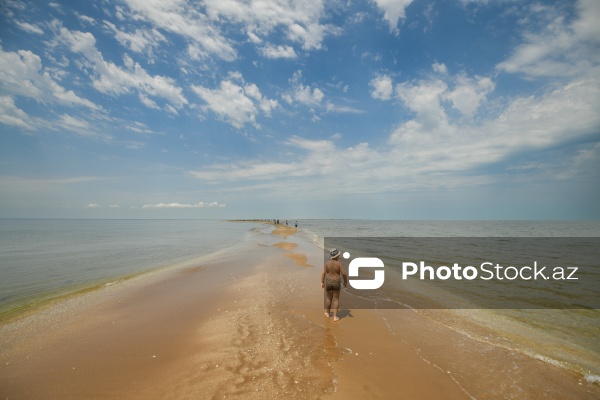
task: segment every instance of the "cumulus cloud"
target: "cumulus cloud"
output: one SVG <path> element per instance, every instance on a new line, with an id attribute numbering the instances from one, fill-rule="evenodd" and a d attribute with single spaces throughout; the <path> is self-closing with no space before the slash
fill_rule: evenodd
<path id="1" fill-rule="evenodd" d="M 547 16 L 548 20 L 539 31 L 526 31 L 523 36 L 524 42 L 504 61 L 496 65 L 499 71 L 510 73 L 522 74 L 530 78 L 549 77 L 563 77 L 570 78 L 587 74 L 590 70 L 597 74 L 600 63 L 600 53 L 597 48 L 600 44 L 600 2 L 593 0 L 580 0 L 577 4 L 578 18 L 568 23 L 563 16 L 553 14 Z"/>
<path id="2" fill-rule="evenodd" d="M 167 203 L 151 204 L 143 205 L 142 209 L 178 209 L 201 208 L 212 208 L 216 207 L 221 208 L 226 207 L 226 204 L 215 202 L 209 202 L 207 203 L 203 202 L 199 202 L 194 204 L 176 203 Z"/>
<path id="3" fill-rule="evenodd" d="M 295 102 L 306 105 L 311 106 L 319 105 L 325 96 L 322 90 L 317 87 L 312 88 L 303 84 L 302 79 L 302 72 L 298 70 L 290 80 L 292 86 L 291 90 L 283 94 L 282 97 L 288 104 L 292 104 Z"/>
<path id="4" fill-rule="evenodd" d="M 454 76 L 449 74 L 445 65 L 434 63 L 431 68 L 438 74 L 433 77 L 416 81 L 408 81 L 397 84 L 395 88 L 392 79 L 386 75 L 378 76 L 369 82 L 372 89 L 371 96 L 376 99 L 387 100 L 394 98 L 401 100 L 404 105 L 416 114 L 418 120 L 427 126 L 432 127 L 447 120 L 446 101 L 464 117 L 471 118 L 475 116 L 481 105 L 485 103 L 489 94 L 495 90 L 495 84 L 490 77 L 475 76 L 471 77 L 463 73 Z"/>
<path id="5" fill-rule="evenodd" d="M 16 52 L 6 52 L 0 48 L 0 88 L 6 94 L 13 96 L 21 96 L 48 103 L 57 103 L 72 106 L 81 106 L 95 110 L 100 108 L 90 101 L 79 96 L 71 90 L 67 90 L 57 83 L 47 69 L 43 67 L 41 59 L 39 56 L 28 50 L 20 50 Z"/>
<path id="6" fill-rule="evenodd" d="M 116 95 L 122 95 L 134 90 L 144 96 L 150 96 L 162 98 L 175 108 L 179 109 L 188 103 L 181 89 L 172 78 L 158 75 L 151 75 L 127 55 L 123 57 L 124 68 L 120 68 L 115 63 L 105 61 L 102 54 L 97 50 L 95 37 L 90 32 L 72 31 L 59 26 L 59 39 L 70 48 L 73 52 L 82 54 L 94 67 L 94 73 L 91 77 L 94 88 L 101 92 Z M 147 100 L 145 104 L 150 104 Z"/>
<path id="7" fill-rule="evenodd" d="M 389 23 L 390 27 L 390 31 L 394 32 L 398 32 L 398 23 L 400 19 L 406 19 L 405 11 L 407 7 L 411 4 L 413 0 L 372 0 L 384 15 L 384 19 Z"/>
<path id="8" fill-rule="evenodd" d="M 153 1 L 141 0 L 125 0 L 134 19 L 145 21 L 161 29 L 184 37 L 196 45 L 203 54 L 214 55 L 228 61 L 234 60 L 237 56 L 232 43 L 226 38 L 222 34 L 202 11 L 202 7 L 208 7 L 212 2 L 205 4 L 176 0 Z"/>
<path id="9" fill-rule="evenodd" d="M 397 85 L 395 89 L 396 96 L 404 103 L 404 105 L 416 114 L 416 119 L 427 128 L 433 128 L 444 123 L 447 119 L 446 114 L 441 104 L 441 95 L 445 93 L 449 86 L 443 81 L 439 79 L 421 80 L 416 83 L 410 82 L 404 82 Z"/>
<path id="10" fill-rule="evenodd" d="M 249 123 L 257 126 L 256 118 L 261 112 L 267 116 L 269 116 L 272 110 L 278 107 L 277 100 L 269 99 L 263 96 L 258 88 L 255 84 L 245 84 L 240 74 L 234 74 L 227 80 L 223 80 L 218 88 L 214 89 L 210 89 L 200 86 L 192 85 L 192 90 L 207 104 L 202 108 L 212 111 L 223 120 L 229 123 L 235 127 L 240 128 Z M 239 85 L 234 81 L 242 81 Z"/>
<path id="11" fill-rule="evenodd" d="M 448 174 L 452 171 L 464 171 L 501 161 L 525 151 L 534 152 L 560 145 L 577 137 L 584 137 L 595 131 L 600 124 L 600 117 L 592 110 L 600 105 L 598 98 L 599 84 L 589 82 L 576 85 L 569 85 L 539 97 L 524 97 L 516 98 L 509 102 L 502 113 L 496 118 L 483 121 L 477 124 L 471 123 L 465 124 L 449 122 L 447 118 L 434 127 L 425 125 L 422 121 L 415 119 L 402 124 L 390 136 L 389 144 L 403 154 L 409 155 L 418 170 Z"/>
<path id="12" fill-rule="evenodd" d="M 481 77 L 477 76 L 473 78 L 468 77 L 465 75 L 459 75 L 456 79 L 454 88 L 443 97 L 450 100 L 454 108 L 458 110 L 464 115 L 468 117 L 473 117 L 482 102 L 483 102 L 487 99 L 487 95 L 495 89 L 495 83 L 488 77 Z"/>
<path id="13" fill-rule="evenodd" d="M 133 32 L 127 32 L 119 29 L 112 23 L 108 21 L 104 21 L 104 24 L 114 33 L 115 37 L 122 45 L 127 47 L 132 51 L 136 53 L 141 53 L 145 52 L 149 57 L 149 61 L 153 61 L 153 50 L 157 48 L 162 44 L 166 43 L 167 41 L 166 37 L 155 28 L 149 29 L 137 29 Z"/>
<path id="14" fill-rule="evenodd" d="M 371 80 L 370 85 L 373 89 L 371 93 L 372 98 L 377 99 L 385 100 L 389 100 L 392 96 L 393 92 L 393 85 L 392 80 L 389 76 L 385 75 L 381 75 Z"/>
<path id="15" fill-rule="evenodd" d="M 151 24 L 154 28 L 149 31 L 138 30 L 134 33 L 127 33 L 111 27 L 116 34 L 118 39 L 135 51 L 154 44 L 157 37 L 158 29 L 183 37 L 188 41 L 188 54 L 194 61 L 214 56 L 227 61 L 233 61 L 238 57 L 234 41 L 226 36 L 226 30 L 233 24 L 239 25 L 251 43 L 260 44 L 259 53 L 268 58 L 297 58 L 296 52 L 292 45 L 299 44 L 303 50 L 320 49 L 326 36 L 341 33 L 339 28 L 321 22 L 325 17 L 325 0 L 309 0 L 300 2 L 292 0 L 245 1 L 241 0 L 215 1 L 198 3 L 178 0 L 153 1 L 139 0 L 125 0 L 127 8 L 119 8 L 119 16 L 123 19 L 128 17 Z M 280 31 L 285 34 L 280 39 L 290 41 L 291 45 L 272 45 L 268 40 L 271 33 Z"/>
<path id="16" fill-rule="evenodd" d="M 314 140 L 293 136 L 285 142 L 297 154 L 292 161 L 265 162 L 256 160 L 208 165 L 198 170 L 190 171 L 190 175 L 200 180 L 218 182 L 235 181 L 235 190 L 275 187 L 280 180 L 285 180 L 287 190 L 301 193 L 309 188 L 313 191 L 330 187 L 332 177 L 336 178 L 336 193 L 379 193 L 387 191 L 439 188 L 475 185 L 490 183 L 502 174 L 491 175 L 486 166 L 504 161 L 524 153 L 535 154 L 596 133 L 600 125 L 600 82 L 590 80 L 571 83 L 538 96 L 517 97 L 508 100 L 499 113 L 489 119 L 451 118 L 447 112 L 448 107 L 459 107 L 470 117 L 476 108 L 478 90 L 493 90 L 486 78 L 470 77 L 463 74 L 449 78 L 449 84 L 435 76 L 419 81 L 395 85 L 395 97 L 416 114 L 412 118 L 400 123 L 388 137 L 387 146 L 373 149 L 366 141 L 350 147 L 339 147 L 335 140 Z M 538 172 L 547 175 L 554 174 L 551 179 L 566 179 L 565 175 L 574 176 L 584 167 L 576 162 L 581 159 L 590 164 L 589 159 L 598 156 L 597 145 L 592 150 L 585 147 L 576 154 L 575 159 L 558 164 L 570 166 L 564 171 L 557 167 Z M 465 87 L 475 90 L 475 100 L 461 104 L 460 94 L 466 91 Z M 517 168 L 520 165 L 510 165 L 506 170 Z M 535 180 L 536 176 L 532 174 L 529 179 Z"/>
<path id="17" fill-rule="evenodd" d="M 330 25 L 321 23 L 321 19 L 325 16 L 325 0 L 307 0 L 303 1 L 285 0 L 250 1 L 242 0 L 229 0 L 227 1 L 213 1 L 205 3 L 207 14 L 211 21 L 218 21 L 222 18 L 243 25 L 251 41 L 255 43 L 263 40 L 270 34 L 278 29 L 282 29 L 287 39 L 293 42 L 300 43 L 304 50 L 320 49 L 325 36 L 329 34 L 337 34 L 339 29 Z"/>
<path id="18" fill-rule="evenodd" d="M 0 122 L 4 124 L 9 125 L 15 126 L 23 128 L 27 130 L 35 130 L 35 124 L 29 116 L 23 111 L 16 106 L 13 98 L 9 96 L 0 96 Z"/>
<path id="19" fill-rule="evenodd" d="M 260 49 L 261 54 L 267 58 L 274 59 L 281 58 L 285 58 L 294 59 L 298 57 L 293 47 L 289 46 L 282 46 L 280 45 L 276 46 L 272 45 L 268 45 Z"/>
<path id="20" fill-rule="evenodd" d="M 433 70 L 438 73 L 444 75 L 448 74 L 448 71 L 446 65 L 443 63 L 433 63 L 432 66 Z"/>

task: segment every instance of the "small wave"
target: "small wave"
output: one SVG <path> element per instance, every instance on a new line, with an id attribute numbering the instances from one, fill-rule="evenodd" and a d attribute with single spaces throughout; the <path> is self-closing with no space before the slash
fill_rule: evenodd
<path id="1" fill-rule="evenodd" d="M 323 237 L 319 236 L 318 234 L 311 230 L 306 228 L 298 228 L 298 233 L 302 234 L 305 237 L 316 246 L 321 249 L 324 250 L 324 242 Z"/>
<path id="2" fill-rule="evenodd" d="M 541 355 L 537 354 L 532 354 L 530 353 L 531 356 L 536 359 L 555 366 L 565 368 L 565 367 L 564 363 L 546 356 Z"/>
<path id="3" fill-rule="evenodd" d="M 584 378 L 586 382 L 598 385 L 600 385 L 600 376 L 591 374 L 585 375 L 585 378 Z"/>

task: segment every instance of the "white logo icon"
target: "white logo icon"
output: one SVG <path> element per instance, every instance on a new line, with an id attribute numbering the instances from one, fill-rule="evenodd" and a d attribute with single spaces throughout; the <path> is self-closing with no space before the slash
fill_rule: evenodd
<path id="1" fill-rule="evenodd" d="M 384 262 L 378 258 L 365 257 L 363 258 L 359 257 L 352 260 L 349 265 L 349 277 L 359 277 L 359 268 L 384 268 Z M 352 287 L 356 289 L 378 289 L 384 284 L 384 269 L 378 269 L 374 271 L 374 279 L 359 280 L 353 279 L 349 279 L 349 282 Z"/>

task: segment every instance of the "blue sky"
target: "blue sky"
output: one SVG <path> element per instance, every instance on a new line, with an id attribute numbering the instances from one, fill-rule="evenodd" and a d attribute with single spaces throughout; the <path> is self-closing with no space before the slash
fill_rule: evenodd
<path id="1" fill-rule="evenodd" d="M 153 218 L 283 218 L 465 219 L 599 219 L 600 211 L 600 2 L 595 0 L 532 2 L 527 1 L 321 0 L 205 0 L 39 1 L 5 0 L 0 3 L 0 217 Z"/>

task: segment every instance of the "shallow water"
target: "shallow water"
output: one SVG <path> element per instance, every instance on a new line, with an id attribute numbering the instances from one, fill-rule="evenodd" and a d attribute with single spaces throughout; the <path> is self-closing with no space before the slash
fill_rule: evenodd
<path id="1" fill-rule="evenodd" d="M 0 222 L 0 313 L 25 304 L 56 296 L 99 283 L 105 283 L 123 276 L 131 275 L 167 266 L 213 252 L 241 241 L 251 227 L 247 224 L 210 220 L 37 220 L 5 219 Z"/>
<path id="2" fill-rule="evenodd" d="M 249 238 L 249 232 L 258 225 L 210 220 L 2 220 L 0 224 L 0 313 L 34 302 L 100 283 L 110 282 L 121 277 L 170 266 L 224 249 Z M 600 381 L 600 310 L 528 310 L 449 310 L 445 313 L 430 313 L 430 317 L 451 328 L 474 338 L 518 351 L 552 364 L 559 365 L 582 374 L 590 381 Z M 299 220 L 300 235 L 316 245 L 314 251 L 319 253 L 324 246 L 323 238 L 327 236 L 387 236 L 444 237 L 486 236 L 543 237 L 600 237 L 600 222 L 594 221 L 378 221 L 356 220 Z M 263 245 L 271 245 L 281 239 L 263 234 Z M 260 229 L 272 229 L 259 224 Z"/>
<path id="3" fill-rule="evenodd" d="M 532 297 L 544 297 L 547 303 L 533 306 L 529 309 L 504 309 L 496 306 L 485 309 L 425 310 L 417 310 L 444 325 L 473 338 L 525 354 L 551 364 L 560 366 L 583 375 L 588 382 L 600 382 L 600 309 L 551 309 L 555 298 L 565 296 L 576 302 L 578 297 L 588 302 L 593 295 L 596 303 L 600 289 L 594 283 L 593 293 L 580 291 L 570 293 L 558 292 L 532 293 Z M 357 220 L 302 220 L 300 226 L 316 245 L 325 248 L 324 237 L 526 237 L 600 237 L 600 222 L 596 221 L 379 221 Z M 449 294 L 438 287 L 423 285 L 412 289 L 427 302 L 439 301 Z M 477 294 L 485 295 L 488 290 L 505 290 L 500 286 L 496 288 L 487 281 L 483 288 L 467 288 Z M 392 292 L 379 291 L 376 293 L 388 300 L 398 300 L 400 295 Z M 390 268 L 385 282 L 398 276 L 398 272 Z M 378 250 L 384 258 L 386 249 L 380 246 Z M 373 240 L 373 246 L 378 246 L 381 241 Z M 438 253 L 437 258 L 444 261 L 444 256 Z M 461 294 L 455 290 L 452 295 Z M 403 304 L 408 307 L 412 304 Z"/>

